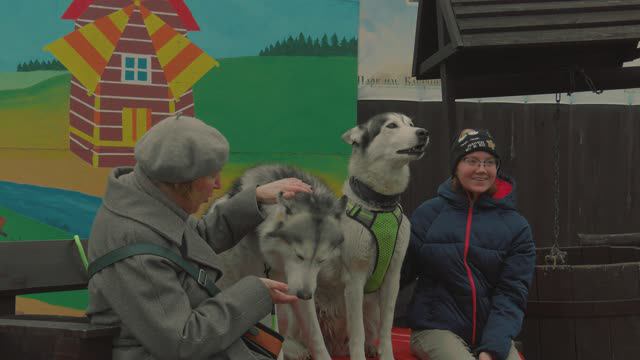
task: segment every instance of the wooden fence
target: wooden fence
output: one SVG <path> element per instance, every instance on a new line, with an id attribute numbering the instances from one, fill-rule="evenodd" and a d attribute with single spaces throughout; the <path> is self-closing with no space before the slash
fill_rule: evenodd
<path id="1" fill-rule="evenodd" d="M 456 129 L 471 127 L 486 128 L 495 136 L 504 171 L 514 177 L 517 183 L 518 208 L 531 224 L 538 247 L 551 246 L 554 236 L 554 143 L 559 133 L 558 161 L 559 241 L 560 246 L 579 245 L 577 234 L 618 233 L 640 233 L 640 107 L 619 105 L 559 105 L 561 111 L 556 115 L 557 104 L 478 103 L 458 102 L 457 107 Z M 432 140 L 427 156 L 413 165 L 411 185 L 402 198 L 406 210 L 409 214 L 422 202 L 434 196 L 438 186 L 449 174 L 449 150 L 452 138 L 441 114 L 441 103 L 431 102 L 360 100 L 358 104 L 358 122 L 362 123 L 375 114 L 388 111 L 401 112 L 411 117 L 417 125 L 427 128 L 431 132 Z"/>

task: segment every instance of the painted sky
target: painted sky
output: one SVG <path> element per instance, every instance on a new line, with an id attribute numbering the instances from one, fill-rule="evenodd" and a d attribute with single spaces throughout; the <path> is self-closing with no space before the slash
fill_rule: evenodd
<path id="1" fill-rule="evenodd" d="M 349 38 L 357 35 L 358 27 L 359 0 L 186 0 L 202 30 L 189 34 L 195 43 L 215 58 L 222 58 L 255 55 L 267 45 L 290 35 L 296 36 L 301 32 L 315 37 L 327 33 Z M 34 59 L 52 59 L 51 55 L 42 51 L 44 45 L 70 32 L 74 25 L 69 21 L 60 18 L 72 0 L 29 0 L 27 1 L 15 1 L 0 13 L 0 25 L 3 50 L 0 54 L 0 71 L 14 71 L 18 63 Z"/>
<path id="2" fill-rule="evenodd" d="M 417 3 L 404 0 L 364 0 L 361 2 L 360 17 L 361 25 L 359 31 L 359 74 L 369 76 L 388 74 L 410 74 L 413 57 L 413 52 L 417 11 Z"/>

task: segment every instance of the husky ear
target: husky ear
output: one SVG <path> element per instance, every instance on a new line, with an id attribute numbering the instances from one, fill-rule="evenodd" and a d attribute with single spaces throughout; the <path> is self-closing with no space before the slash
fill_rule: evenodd
<path id="1" fill-rule="evenodd" d="M 339 220 L 341 216 L 345 214 L 346 208 L 348 201 L 347 197 L 346 196 L 342 196 L 335 205 L 333 209 L 333 213 L 336 218 Z"/>
<path id="2" fill-rule="evenodd" d="M 362 126 L 358 126 L 349 130 L 343 134 L 341 138 L 345 142 L 350 145 L 359 145 L 366 130 Z"/>
<path id="3" fill-rule="evenodd" d="M 266 236 L 270 237 L 283 238 L 284 236 L 284 232 L 282 231 L 283 223 L 284 222 L 280 221 L 273 230 L 267 233 Z"/>

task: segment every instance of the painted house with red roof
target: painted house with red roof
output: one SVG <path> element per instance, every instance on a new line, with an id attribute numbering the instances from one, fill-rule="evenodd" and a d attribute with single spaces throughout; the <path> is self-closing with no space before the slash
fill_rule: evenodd
<path id="1" fill-rule="evenodd" d="M 194 116 L 194 102 L 191 87 L 208 71 L 219 64 L 185 37 L 188 31 L 199 31 L 198 25 L 183 0 L 74 0 L 61 18 L 75 21 L 74 31 L 44 47 L 61 61 L 72 74 L 70 93 L 69 120 L 69 146 L 71 151 L 88 163 L 96 167 L 110 167 L 134 164 L 133 149 L 136 141 L 152 126 L 164 118 L 180 112 L 190 116 Z"/>

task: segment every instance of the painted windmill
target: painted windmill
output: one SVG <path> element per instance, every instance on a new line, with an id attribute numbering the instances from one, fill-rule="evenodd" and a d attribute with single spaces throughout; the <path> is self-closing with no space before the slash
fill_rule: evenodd
<path id="1" fill-rule="evenodd" d="M 110 167 L 134 164 L 133 149 L 136 141 L 152 126 L 164 118 L 178 112 L 194 116 L 194 105 L 191 87 L 211 69 L 220 64 L 186 38 L 187 31 L 198 31 L 199 27 L 183 0 L 74 0 L 65 13 L 63 19 L 75 20 L 75 30 L 45 47 L 72 73 L 70 93 L 70 150 L 84 160 L 96 167 Z"/>

